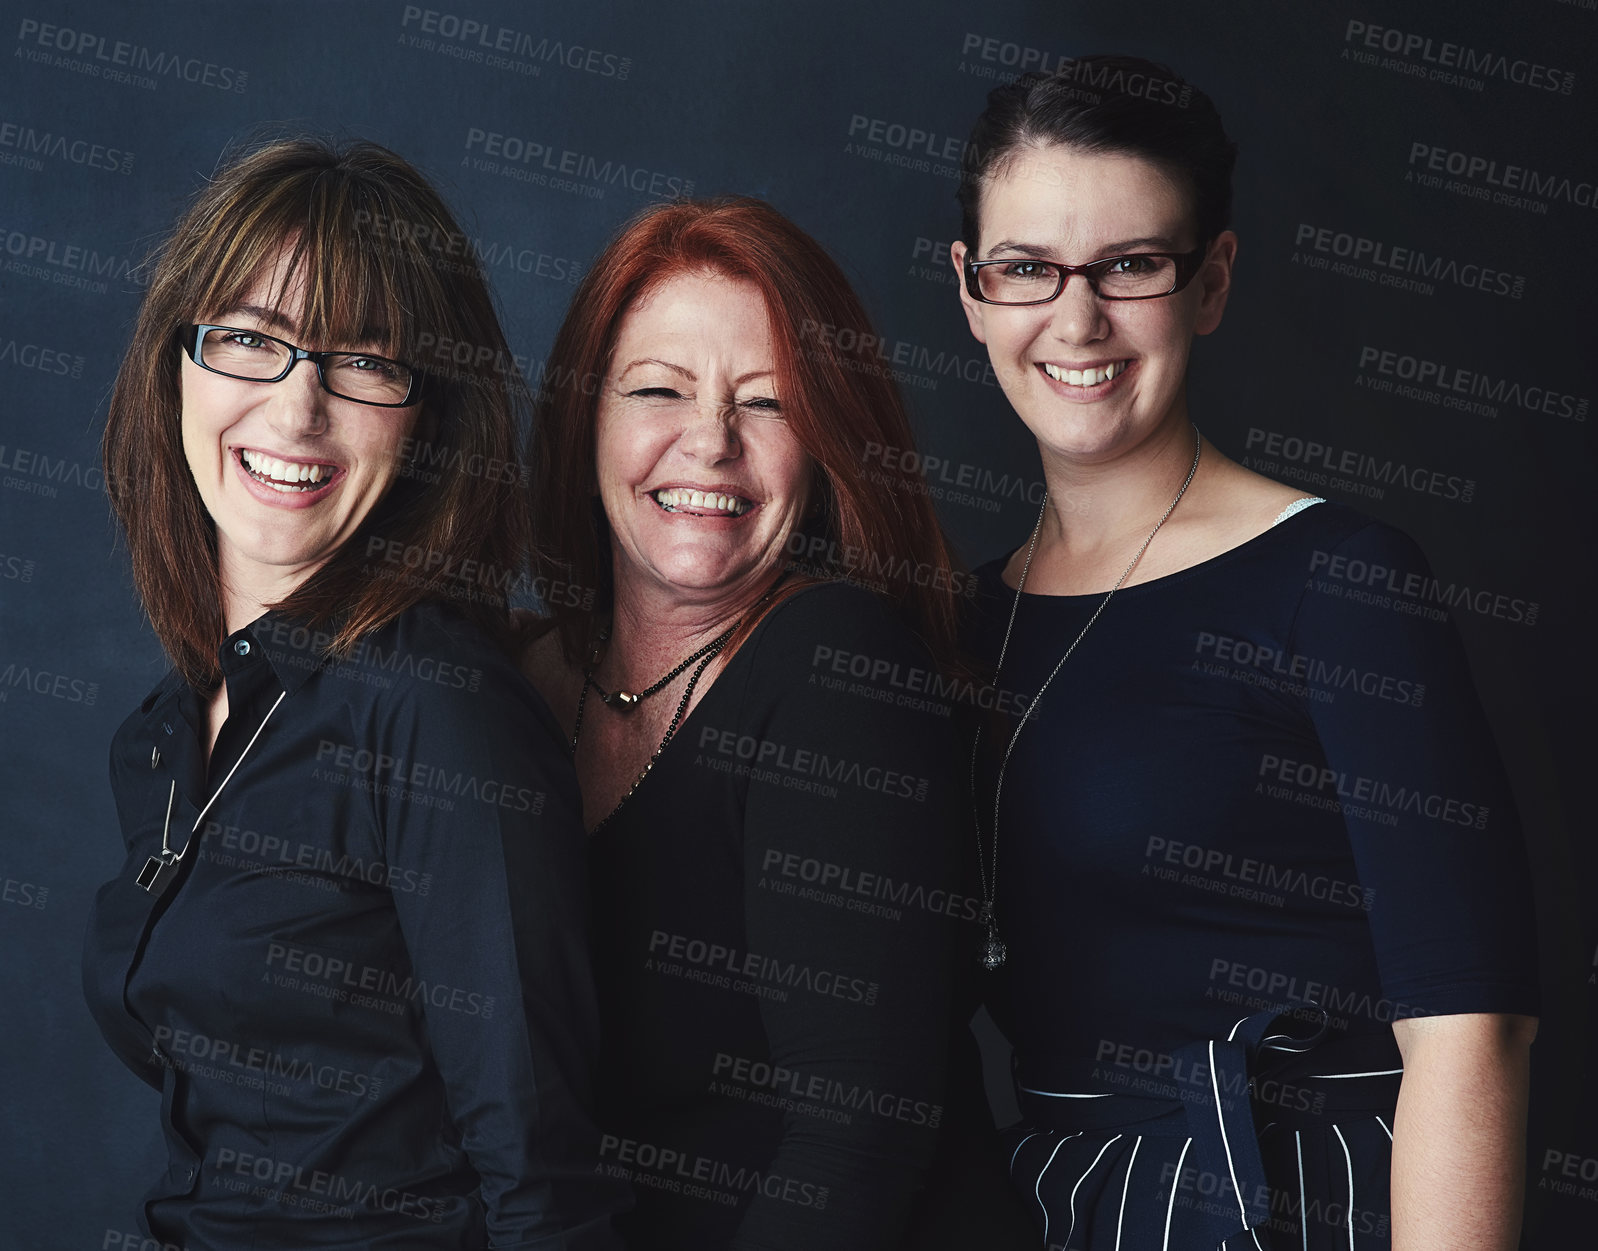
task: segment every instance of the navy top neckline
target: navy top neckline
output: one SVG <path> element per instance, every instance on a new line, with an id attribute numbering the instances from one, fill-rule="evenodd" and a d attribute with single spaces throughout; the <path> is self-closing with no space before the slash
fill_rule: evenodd
<path id="1" fill-rule="evenodd" d="M 1119 588 L 1114 594 L 1119 598 L 1141 590 L 1179 585 L 1184 579 L 1214 571 L 1235 559 L 1253 554 L 1254 549 L 1282 532 L 1290 532 L 1297 518 L 1314 510 L 1305 507 L 1273 524 L 1259 533 L 1212 556 L 1165 575 Z M 976 577 L 997 582 L 1002 589 L 1013 596 L 1017 589 L 1005 582 L 1001 572 L 1018 550 L 1019 546 L 975 569 Z M 1022 591 L 1021 595 L 1027 600 L 1072 602 L 1102 598 L 1108 593 L 1107 589 L 1093 592 L 1059 595 L 1033 591 Z M 1315 507 L 1341 508 L 1327 501 Z"/>

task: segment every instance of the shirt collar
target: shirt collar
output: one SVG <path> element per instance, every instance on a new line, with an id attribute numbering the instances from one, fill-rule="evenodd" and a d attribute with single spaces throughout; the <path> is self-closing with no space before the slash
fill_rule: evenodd
<path id="1" fill-rule="evenodd" d="M 292 696 L 314 672 L 332 661 L 328 649 L 338 630 L 338 622 L 316 625 L 279 611 L 270 611 L 227 638 L 219 649 L 218 659 L 224 673 L 263 657 L 284 691 Z"/>
<path id="2" fill-rule="evenodd" d="M 273 610 L 228 636 L 217 648 L 218 662 L 224 677 L 258 663 L 267 663 L 281 689 L 292 696 L 311 675 L 331 660 L 325 653 L 337 627 L 317 626 Z M 147 727 L 176 725 L 175 719 L 183 716 L 180 698 L 188 688 L 179 671 L 170 670 L 139 705 Z"/>
<path id="3" fill-rule="evenodd" d="M 217 648 L 218 663 L 224 676 L 263 660 L 268 664 L 281 688 L 290 695 L 294 694 L 314 672 L 332 660 L 325 654 L 338 625 L 312 626 L 303 620 L 278 611 L 271 611 L 228 636 Z M 170 670 L 140 704 L 140 712 L 148 722 L 178 715 L 174 702 L 185 688 L 185 682 L 177 670 Z M 240 652 L 240 643 L 246 644 L 246 649 Z"/>

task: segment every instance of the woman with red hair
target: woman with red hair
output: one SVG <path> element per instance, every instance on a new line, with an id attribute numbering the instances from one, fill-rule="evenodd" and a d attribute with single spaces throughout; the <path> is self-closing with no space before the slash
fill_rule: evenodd
<path id="1" fill-rule="evenodd" d="M 943 1113 L 956 924 L 974 921 L 953 851 L 964 830 L 952 726 L 936 658 L 949 654 L 956 596 L 965 589 L 919 479 L 897 468 L 913 439 L 892 379 L 870 352 L 869 323 L 841 271 L 813 240 L 762 201 L 660 204 L 639 216 L 604 250 L 581 285 L 545 368 L 533 454 L 538 573 L 548 612 L 525 665 L 572 737 L 594 874 L 601 1015 L 601 1169 L 632 1181 L 638 1205 L 622 1227 L 631 1247 L 861 1248 L 899 1245 L 945 1118 Z"/>

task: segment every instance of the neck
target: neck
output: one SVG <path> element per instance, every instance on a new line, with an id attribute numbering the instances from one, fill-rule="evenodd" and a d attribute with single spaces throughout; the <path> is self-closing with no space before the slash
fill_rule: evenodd
<path id="1" fill-rule="evenodd" d="M 1194 465 L 1195 435 L 1184 404 L 1179 402 L 1155 432 L 1135 447 L 1106 460 L 1087 461 L 1039 445 L 1050 500 L 1038 539 L 1039 549 L 1047 547 L 1073 552 L 1090 552 L 1122 540 L 1130 529 L 1145 529 L 1162 514 Z"/>
<path id="2" fill-rule="evenodd" d="M 617 567 L 614 579 L 615 592 L 611 636 L 604 667 L 612 684 L 646 687 L 688 656 L 731 628 L 756 606 L 775 580 L 775 571 L 765 570 L 734 588 L 702 597 L 683 594 L 680 590 L 642 579 Z"/>
<path id="3" fill-rule="evenodd" d="M 263 574 L 259 571 L 239 569 L 224 556 L 219 562 L 219 577 L 225 630 L 229 634 L 235 633 L 270 611 L 271 606 L 285 600 L 309 578 L 318 565 L 284 569 L 280 574 Z"/>

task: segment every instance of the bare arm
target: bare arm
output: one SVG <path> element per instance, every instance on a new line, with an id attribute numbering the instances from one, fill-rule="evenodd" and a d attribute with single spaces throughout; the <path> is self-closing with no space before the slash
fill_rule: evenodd
<path id="1" fill-rule="evenodd" d="M 1523 1204 L 1525 1135 L 1529 1079 L 1529 1049 L 1538 1025 L 1534 1017 L 1503 1014 L 1464 1014 L 1406 1019 L 1394 1022 L 1394 1033 L 1405 1065 L 1395 1118 L 1391 1179 L 1393 1251 L 1512 1251 L 1518 1245 Z"/>

